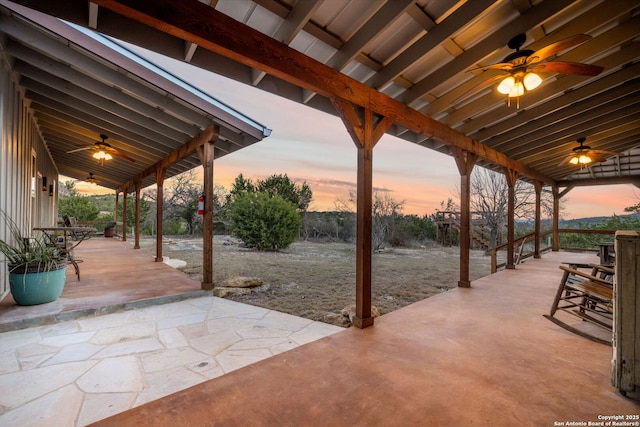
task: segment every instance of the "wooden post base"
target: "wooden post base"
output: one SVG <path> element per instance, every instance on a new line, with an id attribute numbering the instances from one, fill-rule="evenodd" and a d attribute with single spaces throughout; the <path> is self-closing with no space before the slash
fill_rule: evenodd
<path id="1" fill-rule="evenodd" d="M 363 329 L 367 327 L 372 326 L 374 323 L 374 318 L 372 317 L 364 318 L 364 319 L 357 317 L 353 317 L 352 322 L 353 325 L 358 328 Z"/>

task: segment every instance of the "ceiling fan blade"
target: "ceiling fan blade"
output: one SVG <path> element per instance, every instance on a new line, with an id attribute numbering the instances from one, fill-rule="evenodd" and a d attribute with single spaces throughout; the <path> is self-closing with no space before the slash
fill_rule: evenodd
<path id="1" fill-rule="evenodd" d="M 506 75 L 498 75 L 490 78 L 480 83 L 473 87 L 469 90 L 465 92 L 453 101 L 452 100 L 452 104 L 455 104 L 480 92 L 493 84 L 497 81 L 504 79 Z"/>
<path id="2" fill-rule="evenodd" d="M 607 159 L 604 157 L 596 153 L 590 152 L 589 151 L 588 155 L 591 159 L 593 163 L 597 163 L 606 161 Z"/>
<path id="3" fill-rule="evenodd" d="M 113 154 L 129 161 L 134 162 L 136 160 L 123 153 L 111 147 L 107 147 L 106 150 L 112 154 Z"/>
<path id="4" fill-rule="evenodd" d="M 590 153 L 593 153 L 597 155 L 617 155 L 621 155 L 622 153 L 606 150 L 591 150 Z"/>
<path id="5" fill-rule="evenodd" d="M 533 65 L 529 67 L 529 70 L 537 72 L 552 72 L 573 75 L 595 76 L 599 74 L 603 71 L 604 67 L 588 64 L 569 62 L 541 62 Z"/>
<path id="6" fill-rule="evenodd" d="M 511 71 L 514 67 L 514 65 L 510 63 L 502 62 L 504 63 L 499 63 L 493 64 L 486 66 L 481 66 L 477 68 L 469 70 L 468 71 L 484 70 L 495 69 L 506 71 Z"/>
<path id="7" fill-rule="evenodd" d="M 526 63 L 529 64 L 541 61 L 559 52 L 584 42 L 592 38 L 591 36 L 583 34 L 578 34 L 546 46 L 536 51 L 527 58 Z"/>
<path id="8" fill-rule="evenodd" d="M 77 152 L 85 150 L 92 149 L 93 147 L 94 146 L 89 146 L 87 147 L 79 148 L 65 152 L 68 154 Z"/>

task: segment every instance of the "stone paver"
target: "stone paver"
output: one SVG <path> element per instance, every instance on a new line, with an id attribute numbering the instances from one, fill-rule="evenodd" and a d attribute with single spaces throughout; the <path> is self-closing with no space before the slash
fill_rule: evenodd
<path id="1" fill-rule="evenodd" d="M 202 297 L 189 300 L 9 332 L 0 333 L 0 426 L 34 426 L 63 427 L 82 426 L 167 395 L 337 332 L 343 328 L 214 297 Z"/>

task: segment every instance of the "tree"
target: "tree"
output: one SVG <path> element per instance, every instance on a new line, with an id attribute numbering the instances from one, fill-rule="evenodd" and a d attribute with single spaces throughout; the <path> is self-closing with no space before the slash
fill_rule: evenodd
<path id="1" fill-rule="evenodd" d="M 299 185 L 291 181 L 286 174 L 282 175 L 273 175 L 265 180 L 260 180 L 255 184 L 250 180 L 239 174 L 232 185 L 231 191 L 227 194 L 227 215 L 234 233 L 245 242 L 246 246 L 255 247 L 261 250 L 278 250 L 289 246 L 299 234 L 301 225 L 301 216 L 306 210 L 311 202 L 312 192 L 309 186 L 305 183 Z M 293 221 L 290 217 L 290 208 L 295 214 L 298 220 Z"/>
<path id="2" fill-rule="evenodd" d="M 489 247 L 494 247 L 500 244 L 499 240 L 500 232 L 507 222 L 508 194 L 508 188 L 505 175 L 485 168 L 474 168 L 471 179 L 471 190 L 470 210 L 481 219 L 483 223 L 490 231 Z M 535 210 L 536 194 L 533 185 L 518 179 L 515 186 L 515 208 L 514 213 L 517 218 L 530 219 L 535 217 Z M 547 192 L 542 192 L 541 207 L 543 214 L 550 216 L 553 211 L 553 196 Z"/>
<path id="3" fill-rule="evenodd" d="M 235 179 L 230 191 L 226 196 L 227 202 L 226 204 L 229 205 L 234 201 L 235 197 L 241 194 L 248 192 L 255 192 L 256 188 L 252 183 L 251 179 L 245 179 L 241 172 Z"/>
<path id="4" fill-rule="evenodd" d="M 202 224 L 202 218 L 197 214 L 198 206 L 198 198 L 204 191 L 203 183 L 197 177 L 194 170 L 190 170 L 178 175 L 171 180 L 166 193 L 166 197 L 163 202 L 165 214 L 167 218 L 176 220 L 182 222 L 187 225 L 188 234 L 193 235 L 197 226 Z"/>
<path id="5" fill-rule="evenodd" d="M 270 251 L 277 251 L 285 248 L 295 241 L 300 231 L 301 219 L 294 205 L 277 194 L 271 194 L 264 192 L 247 192 L 236 194 L 233 201 L 228 210 L 228 215 L 232 223 L 232 229 L 235 235 L 242 240 L 247 247 L 254 247 L 259 250 Z"/>
<path id="6" fill-rule="evenodd" d="M 241 173 L 236 178 L 227 197 L 227 202 L 232 202 L 237 195 L 248 192 L 263 192 L 272 195 L 278 195 L 295 206 L 299 212 L 304 213 L 307 209 L 312 200 L 312 190 L 305 182 L 298 184 L 290 180 L 287 174 L 273 175 L 264 180 L 258 180 L 255 185 L 250 179 L 246 179 Z"/>
<path id="7" fill-rule="evenodd" d="M 393 199 L 389 191 L 374 190 L 372 204 L 372 249 L 376 250 L 381 248 L 385 241 L 389 242 L 391 237 L 394 233 L 396 224 L 401 214 L 404 203 L 404 201 L 399 202 Z M 335 203 L 337 210 L 344 212 L 354 213 L 357 200 L 357 195 L 355 191 L 350 191 L 348 200 L 337 199 Z"/>
<path id="8" fill-rule="evenodd" d="M 58 209 L 58 217 L 70 216 L 74 217 L 79 221 L 95 221 L 99 214 L 99 211 L 93 202 L 89 197 L 79 195 L 75 187 L 75 182 L 70 180 L 69 181 L 65 181 L 59 190 Z"/>
<path id="9" fill-rule="evenodd" d="M 136 204 L 135 193 L 127 195 L 127 228 L 135 227 Z M 144 228 L 144 222 L 150 214 L 152 209 L 152 206 L 146 195 L 141 195 L 140 202 L 140 218 L 141 228 Z M 119 200 L 118 209 L 118 217 L 121 221 L 123 217 L 123 200 Z M 113 215 L 107 218 L 109 219 L 113 219 Z M 151 227 L 146 228 L 150 229 Z"/>
<path id="10" fill-rule="evenodd" d="M 312 192 L 309 186 L 304 182 L 300 185 L 293 182 L 288 178 L 287 174 L 282 175 L 273 175 L 262 181 L 258 181 L 257 187 L 257 191 L 272 194 L 276 194 L 280 196 L 285 200 L 291 202 L 301 212 L 306 212 L 312 199 Z"/>
<path id="11" fill-rule="evenodd" d="M 640 214 L 640 202 L 637 203 L 637 204 L 627 207 L 624 208 L 624 211 L 633 213 Z"/>

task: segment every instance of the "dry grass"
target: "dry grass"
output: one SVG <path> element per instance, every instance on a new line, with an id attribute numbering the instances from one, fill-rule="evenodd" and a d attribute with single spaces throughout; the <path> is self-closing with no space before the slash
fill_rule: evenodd
<path id="1" fill-rule="evenodd" d="M 355 302 L 355 245 L 346 243 L 319 243 L 306 241 L 294 243 L 284 252 L 260 252 L 243 248 L 227 239 L 217 237 L 214 241 L 214 283 L 218 285 L 228 278 L 239 276 L 259 277 L 270 286 L 264 292 L 255 292 L 250 295 L 229 297 L 237 301 L 276 310 L 311 319 L 336 324 L 342 324 L 341 310 Z M 373 255 L 372 282 L 373 304 L 384 314 L 428 297 L 455 287 L 459 278 L 459 249 L 455 247 L 399 248 Z M 201 281 L 202 249 L 202 239 L 187 239 L 181 238 L 165 238 L 162 255 L 186 261 L 187 265 L 180 270 Z M 472 251 L 470 272 L 471 280 L 490 274 L 490 258 L 480 251 Z M 141 247 L 153 254 L 155 240 L 142 240 Z"/>

